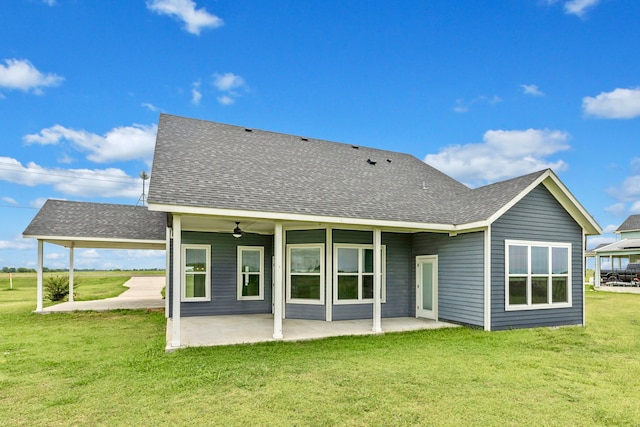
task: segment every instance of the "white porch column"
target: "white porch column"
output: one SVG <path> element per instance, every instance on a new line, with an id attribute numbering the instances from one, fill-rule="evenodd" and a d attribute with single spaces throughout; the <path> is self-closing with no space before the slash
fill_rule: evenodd
<path id="1" fill-rule="evenodd" d="M 170 307 L 169 288 L 170 280 L 171 244 L 171 230 L 168 226 L 166 229 L 166 235 L 165 237 L 166 241 L 165 254 L 166 252 L 165 269 L 165 318 L 170 317 Z"/>
<path id="2" fill-rule="evenodd" d="M 74 245 L 73 242 L 69 248 L 69 290 L 68 301 L 73 303 L 74 299 Z"/>
<path id="3" fill-rule="evenodd" d="M 173 215 L 173 274 L 172 297 L 172 335 L 171 346 L 176 348 L 181 346 L 181 324 L 180 320 L 181 312 L 182 266 L 181 229 L 181 215 Z"/>
<path id="4" fill-rule="evenodd" d="M 43 241 L 39 239 L 37 241 L 37 256 L 38 260 L 37 271 L 37 301 L 36 312 L 41 312 L 43 309 Z"/>
<path id="5" fill-rule="evenodd" d="M 373 313 L 373 332 L 379 333 L 382 332 L 381 321 L 381 274 L 382 270 L 381 243 L 381 231 L 378 227 L 373 230 L 373 246 L 374 258 L 373 262 L 374 268 L 374 283 L 373 290 L 374 294 Z"/>
<path id="6" fill-rule="evenodd" d="M 274 236 L 274 287 L 272 296 L 274 303 L 274 327 L 273 338 L 279 340 L 283 339 L 283 329 L 282 325 L 283 321 L 283 269 L 283 262 L 284 240 L 282 223 L 276 221 Z"/>
<path id="7" fill-rule="evenodd" d="M 600 280 L 601 274 L 601 261 L 600 257 L 597 253 L 595 256 L 595 262 L 594 281 L 594 285 L 598 288 L 601 284 L 601 278 Z"/>
<path id="8" fill-rule="evenodd" d="M 326 232 L 325 267 L 325 321 L 332 321 L 333 291 L 333 255 L 332 232 L 332 227 L 327 225 Z"/>

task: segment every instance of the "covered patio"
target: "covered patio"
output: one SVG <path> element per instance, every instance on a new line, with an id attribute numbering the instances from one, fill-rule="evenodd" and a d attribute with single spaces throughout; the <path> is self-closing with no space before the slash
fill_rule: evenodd
<path id="1" fill-rule="evenodd" d="M 184 317 L 180 319 L 181 347 L 171 346 L 172 341 L 173 324 L 172 319 L 168 319 L 166 331 L 167 351 L 172 351 L 182 347 L 215 346 L 277 341 L 297 341 L 349 335 L 367 335 L 391 332 L 398 332 L 433 329 L 459 327 L 459 325 L 422 318 L 410 318 L 406 317 L 382 319 L 382 332 L 373 332 L 370 319 L 335 321 L 286 319 L 282 320 L 283 337 L 279 339 L 273 338 L 273 329 L 274 319 L 272 314 L 255 314 L 247 315 L 205 316 Z"/>
<path id="2" fill-rule="evenodd" d="M 69 302 L 74 303 L 74 249 L 79 248 L 157 250 L 167 250 L 166 229 L 166 215 L 161 212 L 152 212 L 143 206 L 89 203 L 54 200 L 49 199 L 43 206 L 23 233 L 23 237 L 36 239 L 38 247 L 37 274 L 37 288 L 36 313 L 43 313 L 43 298 L 44 242 L 69 248 Z"/>

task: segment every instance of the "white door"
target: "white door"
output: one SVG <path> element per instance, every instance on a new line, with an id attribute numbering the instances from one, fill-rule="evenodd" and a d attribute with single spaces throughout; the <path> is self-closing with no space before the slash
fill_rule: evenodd
<path id="1" fill-rule="evenodd" d="M 416 258 L 416 317 L 422 317 L 437 320 L 437 283 L 438 277 L 437 273 L 438 269 L 437 260 L 437 256 L 420 256 Z"/>

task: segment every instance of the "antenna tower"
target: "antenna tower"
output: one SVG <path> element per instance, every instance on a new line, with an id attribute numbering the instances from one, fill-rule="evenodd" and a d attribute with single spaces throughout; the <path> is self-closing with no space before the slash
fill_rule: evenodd
<path id="1" fill-rule="evenodd" d="M 137 207 L 140 203 L 143 207 L 147 205 L 147 198 L 145 192 L 145 183 L 148 178 L 149 180 L 149 176 L 144 170 L 139 173 L 139 177 L 142 179 L 142 194 L 138 200 L 136 204 Z"/>

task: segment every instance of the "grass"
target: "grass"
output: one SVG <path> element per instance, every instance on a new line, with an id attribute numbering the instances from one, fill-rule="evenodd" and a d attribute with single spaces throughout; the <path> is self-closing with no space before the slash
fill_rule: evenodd
<path id="1" fill-rule="evenodd" d="M 347 426 L 458 425 L 638 425 L 640 421 L 640 313 L 640 295 L 587 292 L 588 326 L 486 333 L 480 330 L 461 328 L 361 337 L 345 337 L 295 343 L 275 343 L 207 348 L 191 348 L 168 354 L 164 352 L 164 315 L 159 312 L 130 311 L 36 315 L 31 313 L 35 298 L 34 284 L 24 284 L 16 291 L 7 291 L 0 282 L 0 425 L 343 425 Z M 13 298 L 19 291 L 23 301 Z"/>

